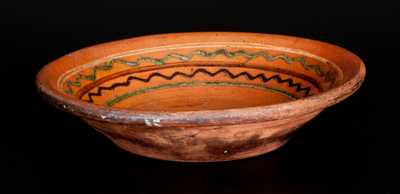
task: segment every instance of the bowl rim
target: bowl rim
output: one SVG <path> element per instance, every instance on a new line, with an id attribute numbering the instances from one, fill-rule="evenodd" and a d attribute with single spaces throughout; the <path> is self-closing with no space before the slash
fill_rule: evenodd
<path id="1" fill-rule="evenodd" d="M 284 38 L 306 40 L 314 44 L 325 45 L 342 51 L 350 56 L 359 64 L 359 68 L 355 75 L 345 82 L 328 90 L 315 95 L 291 101 L 268 105 L 249 107 L 209 110 L 183 111 L 174 112 L 138 111 L 126 109 L 109 107 L 83 101 L 69 96 L 53 88 L 49 85 L 45 83 L 44 73 L 46 68 L 56 63 L 56 59 L 43 67 L 36 75 L 36 83 L 39 93 L 52 104 L 65 111 L 84 118 L 97 120 L 114 123 L 133 123 L 142 124 L 155 127 L 185 125 L 189 126 L 196 125 L 211 125 L 262 122 L 284 119 L 320 111 L 343 100 L 354 93 L 362 84 L 366 74 L 366 70 L 364 62 L 356 55 L 344 48 L 328 43 L 316 40 L 294 36 L 283 35 L 262 33 L 244 32 L 182 32 L 180 33 L 167 33 L 141 36 L 99 44 L 81 49 L 74 52 L 75 53 L 90 49 L 99 48 L 108 44 L 121 42 L 141 38 L 152 38 L 162 36 L 187 35 L 196 34 L 217 33 L 221 35 L 228 34 L 240 34 L 246 36 L 276 36 Z"/>

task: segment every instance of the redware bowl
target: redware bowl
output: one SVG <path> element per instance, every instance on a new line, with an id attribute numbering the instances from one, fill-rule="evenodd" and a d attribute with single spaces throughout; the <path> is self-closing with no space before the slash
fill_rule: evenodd
<path id="1" fill-rule="evenodd" d="M 154 158 L 176 161 L 197 162 L 207 162 L 233 160 L 255 156 L 272 151 L 285 144 L 296 129 L 317 115 L 324 109 L 339 102 L 354 93 L 362 83 L 366 72 L 364 64 L 357 56 L 342 48 L 318 41 L 287 36 L 252 33 L 211 32 L 152 35 L 111 42 L 90 47 L 68 54 L 46 65 L 37 75 L 37 85 L 40 92 L 46 99 L 57 107 L 80 117 L 90 125 L 113 141 L 118 146 L 132 153 Z"/>

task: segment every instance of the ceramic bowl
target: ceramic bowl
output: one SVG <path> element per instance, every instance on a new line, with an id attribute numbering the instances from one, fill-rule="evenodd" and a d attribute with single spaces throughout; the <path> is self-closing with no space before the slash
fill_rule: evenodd
<path id="1" fill-rule="evenodd" d="M 357 56 L 346 50 L 337 46 L 313 40 L 287 36 L 251 33 L 211 32 L 152 35 L 111 42 L 90 47 L 68 54 L 46 65 L 37 75 L 37 85 L 40 92 L 50 102 L 59 108 L 80 117 L 90 125 L 113 141 L 116 145 L 132 153 L 153 158 L 176 161 L 199 162 L 225 161 L 251 157 L 272 151 L 285 144 L 296 129 L 317 115 L 324 109 L 341 101 L 355 92 L 362 83 L 366 72 L 364 64 Z"/>

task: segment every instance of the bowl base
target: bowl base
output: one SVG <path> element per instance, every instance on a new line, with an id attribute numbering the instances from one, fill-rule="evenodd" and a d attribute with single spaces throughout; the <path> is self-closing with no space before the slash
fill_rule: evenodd
<path id="1" fill-rule="evenodd" d="M 132 144 L 127 143 L 122 141 L 116 141 L 112 140 L 116 146 L 117 145 L 120 148 L 131 153 L 142 156 L 150 158 L 169 161 L 182 162 L 192 162 L 197 163 L 204 162 L 202 163 L 211 162 L 220 162 L 237 160 L 254 157 L 269 153 L 278 149 L 284 145 L 289 141 L 289 138 L 284 139 L 275 141 L 256 149 L 251 150 L 240 154 L 230 154 L 228 150 L 223 151 L 219 156 L 213 155 L 214 156 L 195 158 L 179 159 L 175 157 L 168 156 L 144 151 L 132 150 Z"/>

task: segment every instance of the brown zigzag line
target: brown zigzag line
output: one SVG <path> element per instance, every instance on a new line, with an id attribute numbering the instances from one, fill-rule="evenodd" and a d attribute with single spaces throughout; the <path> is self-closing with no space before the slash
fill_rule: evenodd
<path id="1" fill-rule="evenodd" d="M 179 76 L 190 78 L 194 77 L 197 73 L 203 73 L 213 77 L 221 73 L 224 73 L 233 79 L 243 76 L 250 80 L 261 79 L 265 83 L 271 80 L 275 79 L 279 83 L 288 83 L 288 87 L 296 87 L 296 92 L 300 92 L 304 91 L 304 97 L 308 96 L 310 92 L 310 87 L 302 88 L 300 83 L 294 83 L 293 79 L 289 78 L 284 80 L 278 74 L 273 76 L 269 78 L 265 77 L 263 73 L 257 74 L 255 77 L 247 72 L 242 72 L 236 75 L 232 73 L 227 69 L 223 68 L 213 73 L 206 70 L 207 69 L 200 68 L 189 74 L 181 72 L 175 72 L 170 76 L 163 75 L 157 72 L 153 73 L 148 77 L 146 79 L 133 76 L 129 76 L 125 82 L 120 83 L 116 83 L 112 85 L 107 87 L 103 86 L 98 87 L 97 92 L 93 93 L 88 93 L 88 98 L 89 98 L 88 102 L 93 102 L 93 96 L 101 96 L 103 90 L 112 90 L 118 87 L 125 86 L 129 86 L 131 81 L 135 80 L 147 83 L 150 82 L 153 77 L 159 77 L 163 78 L 167 80 L 172 80 L 174 77 Z"/>

